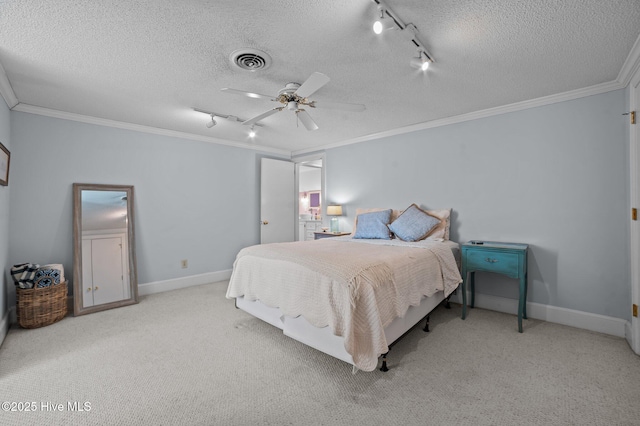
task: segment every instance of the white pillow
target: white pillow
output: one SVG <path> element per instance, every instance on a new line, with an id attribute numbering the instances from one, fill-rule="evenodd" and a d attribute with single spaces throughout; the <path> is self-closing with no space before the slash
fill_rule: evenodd
<path id="1" fill-rule="evenodd" d="M 441 238 L 445 240 L 449 240 L 450 222 L 450 217 L 451 209 L 445 209 L 441 210 L 428 210 L 426 211 L 428 214 L 441 220 L 441 223 L 437 226 L 427 235 L 426 239 L 437 239 Z"/>

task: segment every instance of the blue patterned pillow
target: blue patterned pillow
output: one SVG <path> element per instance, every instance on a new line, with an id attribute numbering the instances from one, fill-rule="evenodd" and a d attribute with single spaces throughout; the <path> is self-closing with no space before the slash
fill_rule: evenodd
<path id="1" fill-rule="evenodd" d="M 390 221 L 392 209 L 361 214 L 357 216 L 357 223 L 356 232 L 353 237 L 355 239 L 390 239 L 390 233 L 387 226 Z"/>
<path id="2" fill-rule="evenodd" d="M 49 287 L 60 283 L 60 271 L 56 269 L 41 268 L 36 271 L 34 282 L 36 288 Z"/>
<path id="3" fill-rule="evenodd" d="M 441 220 L 430 215 L 420 208 L 415 204 L 413 204 L 403 212 L 394 222 L 389 225 L 389 229 L 400 239 L 409 242 L 418 241 L 425 238 L 433 228 L 440 224 Z"/>

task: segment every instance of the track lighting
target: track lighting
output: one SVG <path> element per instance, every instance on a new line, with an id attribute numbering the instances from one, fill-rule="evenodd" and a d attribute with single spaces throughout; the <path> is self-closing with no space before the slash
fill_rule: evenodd
<path id="1" fill-rule="evenodd" d="M 385 4 L 383 0 L 371 0 L 377 5 L 378 13 L 378 18 L 374 24 L 373 29 L 376 34 L 380 34 L 388 29 L 400 29 L 402 34 L 412 45 L 418 49 L 418 55 L 410 60 L 410 65 L 415 68 L 426 71 L 431 63 L 435 61 L 419 38 L 419 32 L 415 25 L 411 23 L 406 24 Z"/>
<path id="2" fill-rule="evenodd" d="M 243 123 L 245 120 L 233 115 L 229 115 L 208 111 L 202 110 L 197 108 L 193 108 L 194 111 L 199 113 L 208 115 L 210 117 L 210 121 L 207 122 L 206 125 L 207 128 L 211 128 L 217 125 L 218 123 L 215 118 L 224 119 L 231 122 L 236 123 L 238 122 Z M 256 123 L 253 124 L 259 127 L 263 125 Z"/>
<path id="3" fill-rule="evenodd" d="M 422 71 L 426 71 L 428 69 L 430 62 L 428 58 L 424 52 L 422 50 L 418 49 L 418 55 L 410 60 L 410 65 L 414 68 L 418 69 Z"/>
<path id="4" fill-rule="evenodd" d="M 386 15 L 386 10 L 381 5 L 378 6 L 379 14 L 379 19 L 374 22 L 373 26 L 373 30 L 375 34 L 380 34 L 385 31 L 396 28 L 396 24 L 393 19 Z"/>
<path id="5" fill-rule="evenodd" d="M 256 133 L 253 126 L 252 126 L 249 132 L 249 136 L 250 138 L 254 138 L 256 135 Z"/>

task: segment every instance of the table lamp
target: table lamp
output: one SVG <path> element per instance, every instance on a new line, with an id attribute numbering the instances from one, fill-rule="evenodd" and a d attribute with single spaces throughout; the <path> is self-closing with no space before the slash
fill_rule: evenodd
<path id="1" fill-rule="evenodd" d="M 340 232 L 339 231 L 339 220 L 337 216 L 341 216 L 342 214 L 342 206 L 340 205 L 331 205 L 327 206 L 327 215 L 332 216 L 331 221 L 331 232 L 336 233 Z"/>

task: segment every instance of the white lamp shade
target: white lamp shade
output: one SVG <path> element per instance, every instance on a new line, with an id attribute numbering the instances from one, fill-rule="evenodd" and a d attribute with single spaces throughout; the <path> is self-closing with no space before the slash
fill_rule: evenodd
<path id="1" fill-rule="evenodd" d="M 340 205 L 331 205 L 327 206 L 327 215 L 332 216 L 341 216 L 342 214 L 342 206 Z"/>

